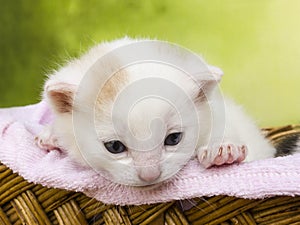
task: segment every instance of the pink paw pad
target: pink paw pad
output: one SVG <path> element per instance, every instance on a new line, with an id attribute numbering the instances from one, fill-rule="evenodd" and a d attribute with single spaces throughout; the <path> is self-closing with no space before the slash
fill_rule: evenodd
<path id="1" fill-rule="evenodd" d="M 36 145 L 40 148 L 46 150 L 50 151 L 53 150 L 58 150 L 59 148 L 57 146 L 56 139 L 51 138 L 47 139 L 44 139 L 39 136 L 36 136 L 34 140 Z"/>
<path id="2" fill-rule="evenodd" d="M 219 166 L 222 165 L 227 164 L 231 164 L 237 162 L 241 162 L 246 159 L 247 151 L 247 146 L 243 145 L 225 144 L 223 144 L 217 148 L 211 149 L 213 150 L 204 149 L 202 150 L 200 155 L 198 155 L 199 162 L 204 166 L 207 168 L 208 167 L 215 165 Z"/>

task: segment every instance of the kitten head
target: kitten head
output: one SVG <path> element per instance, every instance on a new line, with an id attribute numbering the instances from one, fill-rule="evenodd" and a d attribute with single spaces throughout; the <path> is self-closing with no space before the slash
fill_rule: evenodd
<path id="1" fill-rule="evenodd" d="M 90 83 L 82 88 L 82 83 L 77 85 L 58 82 L 53 82 L 47 87 L 46 94 L 58 117 L 69 117 L 69 126 L 73 126 L 75 134 L 65 133 L 61 138 L 69 153 L 74 159 L 99 171 L 107 177 L 117 183 L 135 186 L 143 186 L 163 182 L 178 172 L 194 154 L 197 146 L 200 130 L 206 124 L 201 124 L 199 117 L 201 113 L 201 106 L 209 95 L 214 89 L 221 76 L 221 71 L 211 67 L 207 67 L 210 77 L 195 78 L 176 68 L 169 65 L 163 65 L 159 63 L 148 62 L 135 65 L 119 70 L 111 76 L 98 88 L 95 77 L 95 84 Z M 91 71 L 97 78 L 97 68 Z M 77 96 L 78 100 L 74 101 Z"/>

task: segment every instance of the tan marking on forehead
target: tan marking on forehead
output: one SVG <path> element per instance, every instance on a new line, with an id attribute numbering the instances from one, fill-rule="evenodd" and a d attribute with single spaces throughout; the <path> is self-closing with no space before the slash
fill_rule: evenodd
<path id="1" fill-rule="evenodd" d="M 116 98 L 118 94 L 121 90 L 126 84 L 128 80 L 128 73 L 127 75 L 126 71 L 123 70 L 116 73 L 107 80 L 103 87 L 100 91 L 98 95 L 96 103 L 97 103 L 97 108 L 101 111 L 105 110 L 106 107 L 109 102 L 113 102 Z"/>

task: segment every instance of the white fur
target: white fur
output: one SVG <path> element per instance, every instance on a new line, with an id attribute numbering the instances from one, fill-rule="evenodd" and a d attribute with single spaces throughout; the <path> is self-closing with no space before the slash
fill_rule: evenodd
<path id="1" fill-rule="evenodd" d="M 226 98 L 224 99 L 218 95 L 217 88 L 210 87 L 208 101 L 194 99 L 199 90 L 199 85 L 207 85 L 201 80 L 194 80 L 174 68 L 152 63 L 137 65 L 124 69 L 127 77 L 125 88 L 144 79 L 157 78 L 170 83 L 185 93 L 195 104 L 191 106 L 183 96 L 172 92 L 168 85 L 159 88 L 166 94 L 175 96 L 176 105 L 182 110 L 182 115 L 178 115 L 178 110 L 160 99 L 150 98 L 135 105 L 127 118 L 127 102 L 113 115 L 118 119 L 114 122 L 111 116 L 116 99 L 106 99 L 104 105 L 96 106 L 95 126 L 98 140 L 94 139 L 90 130 L 83 130 L 80 137 L 74 137 L 72 114 L 56 112 L 54 103 L 47 94 L 48 89 L 62 83 L 78 86 L 86 72 L 99 58 L 115 48 L 138 41 L 125 38 L 119 40 L 98 45 L 93 48 L 85 55 L 72 61 L 66 66 L 50 75 L 45 85 L 44 97 L 53 108 L 56 118 L 51 129 L 60 147 L 67 150 L 68 154 L 84 166 L 92 165 L 95 169 L 100 170 L 117 183 L 141 186 L 164 181 L 175 174 L 192 157 L 204 155 L 204 151 L 208 151 L 209 162 L 213 164 L 214 159 L 219 153 L 219 146 L 226 144 L 232 144 L 237 146 L 244 145 L 248 147 L 247 161 L 262 159 L 274 156 L 275 150 L 264 138 L 252 120 L 247 117 L 241 108 Z M 120 140 L 129 146 L 128 151 L 117 155 L 109 153 L 102 144 L 111 140 Z M 175 147 L 163 145 L 164 139 L 169 133 L 180 132 L 181 130 L 184 134 L 182 141 Z M 93 109 L 94 105 L 91 105 L 93 95 L 91 99 L 83 102 L 74 110 L 88 109 Z M 139 177 L 150 177 L 156 173 L 160 173 L 159 177 L 148 183 Z M 223 131 L 215 134 L 210 132 L 213 120 L 217 120 L 217 130 Z M 188 118 L 188 113 L 194 110 L 193 106 L 196 107 L 197 121 Z M 126 97 L 135 96 L 140 92 L 137 88 L 129 91 Z M 219 140 L 215 143 L 216 147 L 208 146 L 209 140 Z M 211 66 L 212 72 L 220 76 L 221 71 Z M 77 144 L 79 140 L 84 145 L 84 149 L 80 149 Z M 158 87 L 149 81 L 149 87 L 154 89 Z M 100 149 L 91 143 L 99 142 Z M 80 126 L 85 127 L 85 119 L 83 119 Z M 197 139 L 196 146 L 192 142 L 193 137 Z M 181 120 L 183 114 L 187 119 Z M 118 127 L 118 135 L 116 131 L 116 122 Z M 118 96 L 122 96 L 121 90 Z M 225 123 L 225 130 L 222 129 Z M 180 61 L 180 53 L 178 57 Z"/>

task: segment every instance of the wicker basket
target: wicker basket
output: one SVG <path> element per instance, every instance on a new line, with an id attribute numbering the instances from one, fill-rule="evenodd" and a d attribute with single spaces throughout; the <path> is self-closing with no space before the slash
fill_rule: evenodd
<path id="1" fill-rule="evenodd" d="M 263 225 L 274 224 L 278 225 L 289 224 L 300 224 L 300 196 L 292 197 L 285 196 L 269 198 L 261 200 L 250 200 L 224 196 L 216 196 L 208 198 L 196 198 L 191 200 L 193 207 L 183 212 L 181 205 L 182 201 L 175 201 L 166 203 L 138 206 L 123 206 L 107 205 L 88 197 L 83 194 L 64 190 L 48 188 L 30 183 L 25 180 L 20 176 L 13 172 L 4 165 L 0 163 L 0 225 L 23 224 L 29 225 L 36 224 L 48 225 L 53 224 L 82 225 L 91 224 L 95 225 L 102 224 L 142 224 L 164 224 L 168 225 L 207 224 L 259 224 Z M 275 128 L 268 128 L 263 130 L 267 136 L 275 146 L 288 143 L 289 139 L 300 135 L 300 125 Z"/>

